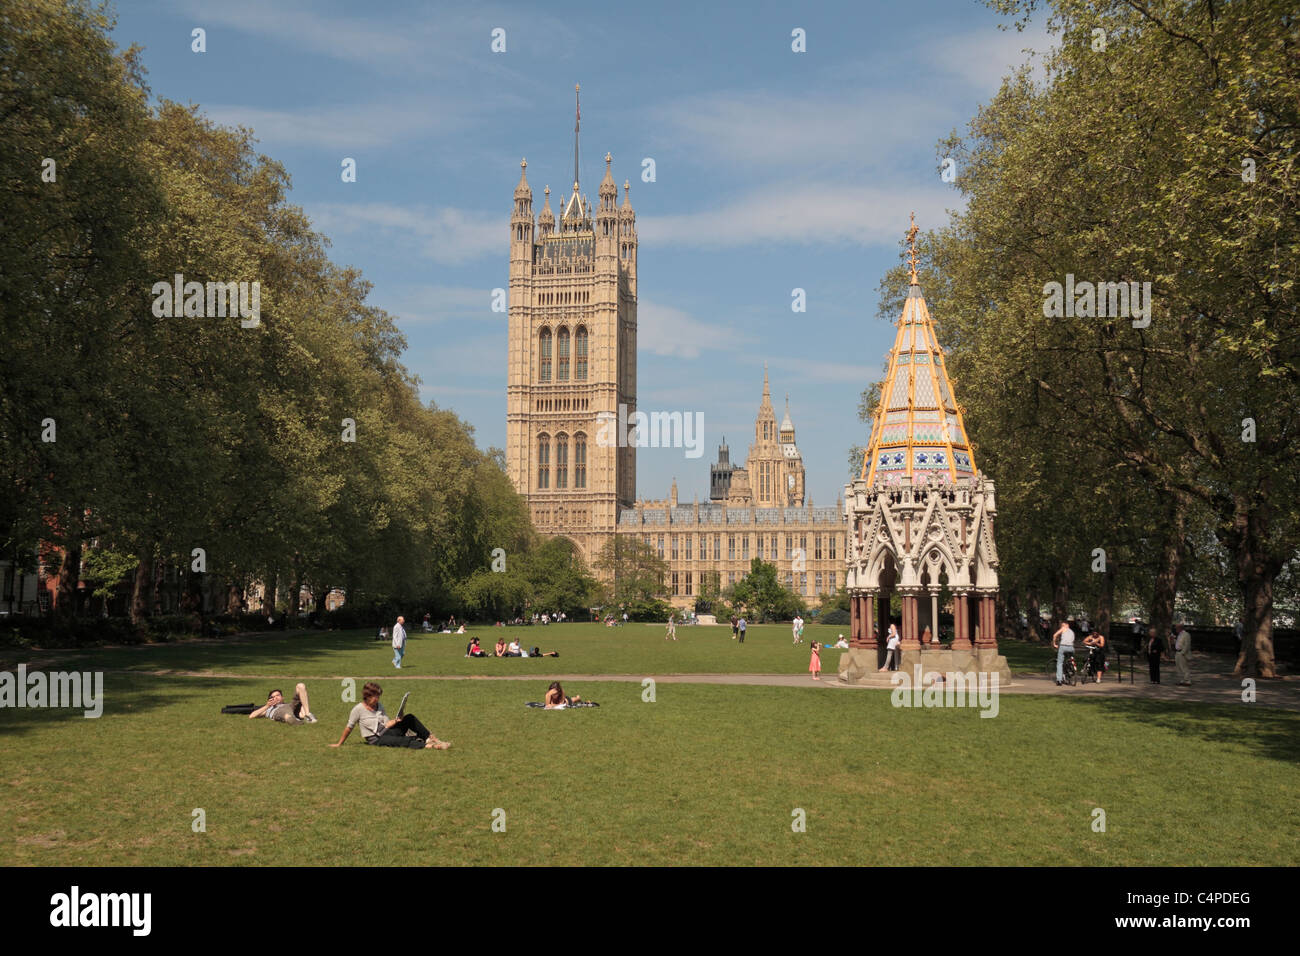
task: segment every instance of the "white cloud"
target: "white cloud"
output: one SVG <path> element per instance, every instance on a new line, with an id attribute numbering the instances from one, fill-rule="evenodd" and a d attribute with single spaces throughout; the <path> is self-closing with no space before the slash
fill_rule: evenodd
<path id="1" fill-rule="evenodd" d="M 484 215 L 448 207 L 429 212 L 417 206 L 401 206 L 389 203 L 315 203 L 308 209 L 316 228 L 328 235 L 337 235 L 364 229 L 390 230 L 413 237 L 418 241 L 421 253 L 435 262 L 446 265 L 457 265 L 486 256 L 503 257 L 508 249 L 509 237 L 508 220 L 499 215 Z"/>
<path id="2" fill-rule="evenodd" d="M 316 106 L 290 111 L 238 105 L 217 105 L 205 108 L 206 115 L 219 125 L 251 127 L 260 143 L 284 147 L 317 146 L 347 150 L 379 147 L 431 132 L 445 133 L 460 126 L 461 119 L 449 113 L 440 114 L 427 103 L 421 108 L 384 103 L 324 107 Z"/>
<path id="3" fill-rule="evenodd" d="M 928 45 L 930 69 L 954 75 L 978 90 L 991 94 L 997 91 L 1003 78 L 1025 62 L 1033 62 L 1033 76 L 1040 82 L 1043 77 L 1042 62 L 1044 53 L 1057 44 L 1043 23 L 1030 23 L 1023 32 L 987 28 L 939 39 Z M 1035 55 L 1026 54 L 1026 49 L 1032 50 Z"/>
<path id="4" fill-rule="evenodd" d="M 484 287 L 421 285 L 409 288 L 396 298 L 377 303 L 380 307 L 394 316 L 401 326 L 459 320 L 482 320 L 506 325 L 506 314 L 491 311 L 491 289 Z"/>
<path id="5" fill-rule="evenodd" d="M 920 228 L 930 230 L 948 222 L 947 206 L 959 204 L 960 198 L 949 186 L 936 185 L 908 191 L 879 186 L 835 186 L 816 184 L 782 190 L 778 187 L 763 187 L 727 204 L 697 212 L 646 217 L 638 220 L 639 239 L 652 243 L 713 247 L 743 246 L 758 242 L 855 244 L 896 243 L 905 230 L 911 212 L 916 211 Z"/>
<path id="6" fill-rule="evenodd" d="M 948 126 L 958 117 L 951 106 L 931 99 L 867 89 L 851 94 L 805 95 L 728 91 L 685 99 L 651 109 L 647 126 L 663 129 L 653 143 L 688 162 L 727 163 L 727 168 L 778 165 L 801 169 L 838 168 L 888 164 L 902 147 L 914 145 L 916 129 Z"/>
<path id="7" fill-rule="evenodd" d="M 736 343 L 750 341 L 750 337 L 725 326 L 705 323 L 676 308 L 641 299 L 638 303 L 637 315 L 638 351 L 646 351 L 656 355 L 693 359 L 698 358 L 702 350 L 732 348 Z"/>

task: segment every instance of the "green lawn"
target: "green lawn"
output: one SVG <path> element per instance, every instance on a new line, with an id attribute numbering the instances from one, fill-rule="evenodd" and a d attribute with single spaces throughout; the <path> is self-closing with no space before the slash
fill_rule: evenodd
<path id="1" fill-rule="evenodd" d="M 223 647 L 171 646 L 94 653 L 136 668 L 196 667 L 282 675 L 281 687 L 306 676 L 321 723 L 294 727 L 218 714 L 220 704 L 264 700 L 268 681 L 108 673 L 103 718 L 88 721 L 66 710 L 0 710 L 0 840 L 12 864 L 62 865 L 283 864 L 1034 864 L 1300 864 L 1300 823 L 1287 809 L 1300 793 L 1300 713 L 1133 700 L 1004 695 L 997 719 L 981 719 L 976 710 L 894 709 L 887 691 L 659 684 L 655 703 L 643 702 L 640 683 L 570 681 L 565 689 L 599 701 L 601 708 L 549 713 L 521 706 L 542 696 L 549 674 L 580 669 L 654 673 L 705 669 L 704 660 L 724 661 L 733 670 L 802 669 L 808 650 L 781 647 L 778 627 L 737 649 L 726 632 L 689 631 L 669 650 L 656 629 L 628 627 L 557 661 L 467 662 L 450 638 L 416 638 L 408 655 L 413 673 L 463 671 L 478 664 L 536 668 L 536 683 L 398 680 L 381 648 L 348 648 L 348 635 L 318 635 Z M 350 705 L 340 700 L 340 685 L 312 675 L 384 673 L 385 699 L 392 708 L 409 688 L 414 712 L 455 747 L 446 753 L 369 748 L 355 737 L 333 751 Z M 537 644 L 564 646 L 564 629 L 537 628 Z M 795 808 L 806 811 L 807 833 L 790 830 Z M 206 833 L 190 829 L 194 808 L 206 811 Z M 1096 807 L 1106 811 L 1107 832 L 1090 829 Z M 505 810 L 506 832 L 491 831 L 496 808 Z"/>
<path id="2" fill-rule="evenodd" d="M 512 628 L 474 627 L 465 635 L 410 633 L 402 671 L 414 675 L 486 675 L 561 673 L 610 674 L 739 673 L 806 674 L 810 655 L 808 641 L 833 642 L 849 628 L 806 626 L 803 645 L 793 646 L 789 625 L 751 626 L 743 646 L 731 639 L 729 626 L 677 627 L 678 641 L 664 641 L 664 625 L 632 624 L 616 628 L 584 623 Z M 200 643 L 193 641 L 138 647 L 95 649 L 58 660 L 75 660 L 84 669 L 207 671 L 219 674 L 289 674 L 301 678 L 394 674 L 391 645 L 374 640 L 372 630 L 359 631 L 268 633 L 234 641 Z M 470 637 L 477 636 L 489 654 L 499 634 L 532 647 L 560 651 L 559 659 L 467 659 L 463 654 Z M 839 657 L 838 650 L 822 653 L 823 670 L 834 673 Z M 43 657 L 34 650 L 28 657 Z"/>

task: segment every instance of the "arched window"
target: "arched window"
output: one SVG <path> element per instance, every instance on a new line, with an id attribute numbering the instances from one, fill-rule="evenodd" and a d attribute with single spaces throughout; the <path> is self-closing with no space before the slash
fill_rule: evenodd
<path id="1" fill-rule="evenodd" d="M 557 360 L 556 381 L 567 381 L 569 377 L 570 359 L 570 336 L 567 328 L 561 327 L 557 334 Z"/>
<path id="2" fill-rule="evenodd" d="M 549 465 L 550 447 L 549 437 L 541 434 L 538 439 L 538 477 L 537 486 L 540 491 L 548 488 L 550 471 Z"/>
<path id="3" fill-rule="evenodd" d="M 578 489 L 586 489 L 586 448 L 587 442 L 585 434 L 577 432 L 574 436 L 574 477 L 573 488 Z"/>
<path id="4" fill-rule="evenodd" d="M 551 379 L 552 349 L 552 337 L 549 329 L 543 329 L 539 336 L 539 350 L 540 362 L 539 381 L 548 383 Z"/>
<path id="5" fill-rule="evenodd" d="M 567 453 L 568 440 L 566 434 L 558 434 L 555 440 L 555 474 L 556 478 L 555 485 L 556 489 L 563 489 L 567 487 L 568 466 Z"/>
<path id="6" fill-rule="evenodd" d="M 588 333 L 585 327 L 580 326 L 575 330 L 574 339 L 575 362 L 574 373 L 574 380 L 583 381 L 587 380 L 588 340 Z"/>

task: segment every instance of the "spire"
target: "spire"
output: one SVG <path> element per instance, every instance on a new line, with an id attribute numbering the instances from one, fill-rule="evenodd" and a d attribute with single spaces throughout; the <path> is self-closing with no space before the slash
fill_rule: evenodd
<path id="1" fill-rule="evenodd" d="M 575 83 L 575 135 L 574 158 L 574 190 L 575 196 L 578 192 L 579 174 L 579 140 L 580 118 L 580 103 L 579 98 L 580 86 Z"/>
<path id="2" fill-rule="evenodd" d="M 515 191 L 515 198 L 527 198 L 531 199 L 532 193 L 526 178 L 526 167 L 527 165 L 526 158 L 521 159 L 521 175 L 520 180 Z"/>
<path id="3" fill-rule="evenodd" d="M 785 414 L 781 426 L 781 433 L 793 432 L 794 428 L 790 417 L 788 392 L 785 399 Z"/>
<path id="4" fill-rule="evenodd" d="M 556 220 L 549 204 L 549 200 L 550 190 L 548 184 L 544 190 L 545 199 L 543 209 L 539 217 L 538 223 L 544 234 L 548 232 L 552 229 Z"/>
<path id="5" fill-rule="evenodd" d="M 629 181 L 625 179 L 624 187 L 624 199 L 621 208 L 622 211 L 632 212 L 632 208 L 630 202 L 630 194 L 629 196 L 630 185 Z"/>
<path id="6" fill-rule="evenodd" d="M 764 367 L 763 398 L 766 403 L 770 403 L 770 392 L 768 374 L 768 366 L 766 361 Z"/>
<path id="7" fill-rule="evenodd" d="M 915 286 L 919 286 L 916 265 L 917 267 L 917 258 L 915 246 L 915 240 L 918 229 L 916 225 L 913 212 L 911 215 L 911 225 L 906 235 L 909 243 L 910 285 Z"/>
<path id="8" fill-rule="evenodd" d="M 861 477 L 871 483 L 882 481 L 888 484 L 923 481 L 932 474 L 942 481 L 973 479 L 978 476 L 961 411 L 956 403 L 946 369 L 943 348 L 939 345 L 926 301 L 916 281 L 914 243 L 916 228 L 914 222 L 909 230 L 913 286 L 905 300 L 871 432 Z"/>

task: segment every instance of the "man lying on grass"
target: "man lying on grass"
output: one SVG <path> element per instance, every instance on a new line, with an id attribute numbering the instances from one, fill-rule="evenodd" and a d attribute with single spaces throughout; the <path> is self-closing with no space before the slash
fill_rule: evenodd
<path id="1" fill-rule="evenodd" d="M 308 694 L 305 685 L 301 682 L 296 685 L 294 698 L 291 703 L 285 703 L 281 690 L 277 689 L 271 691 L 268 697 L 267 704 L 249 714 L 250 719 L 264 717 L 288 724 L 315 723 L 317 719 L 310 711 Z"/>
<path id="2" fill-rule="evenodd" d="M 373 745 L 444 750 L 450 747 L 450 743 L 438 740 L 413 714 L 407 714 L 400 719 L 388 719 L 379 700 L 382 690 L 377 683 L 367 682 L 363 688 L 363 701 L 354 707 L 339 741 L 329 746 L 338 748 L 346 741 L 354 726 L 360 725 L 365 742 Z"/>

